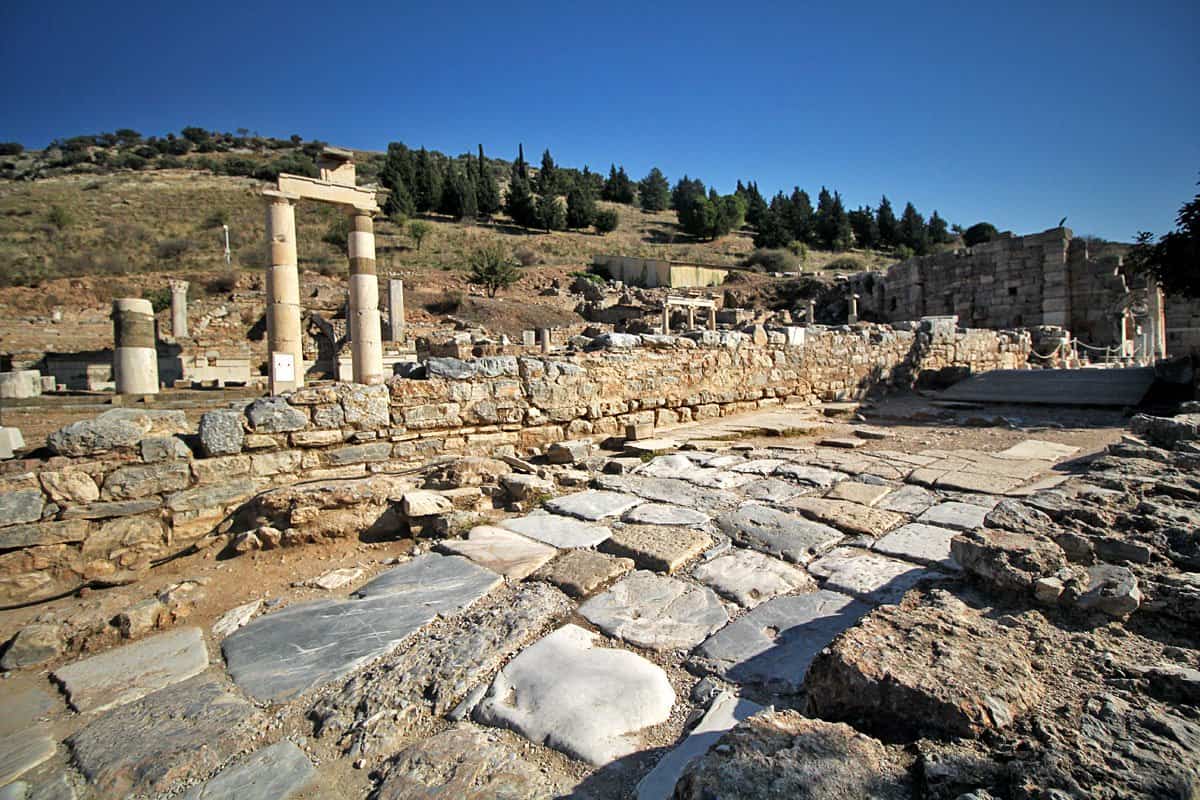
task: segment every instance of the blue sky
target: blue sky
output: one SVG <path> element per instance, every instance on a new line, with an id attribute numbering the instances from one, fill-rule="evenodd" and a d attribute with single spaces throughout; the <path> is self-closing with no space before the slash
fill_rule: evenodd
<path id="1" fill-rule="evenodd" d="M 520 141 L 533 161 L 548 146 L 560 163 L 606 170 L 611 161 L 624 164 L 635 179 L 657 164 L 672 181 L 686 172 L 728 192 L 738 178 L 755 178 L 765 193 L 798 184 L 814 195 L 822 184 L 839 190 L 849 205 L 875 204 L 885 192 L 899 211 L 905 201 L 965 225 L 984 219 L 1020 233 L 1046 229 L 1065 215 L 1075 231 L 1128 241 L 1138 229 L 1168 230 L 1180 205 L 1195 195 L 1200 163 L 1200 2 L 937 4 L 899 3 L 533 3 L 514 8 L 475 3 L 182 3 L 36 3 L 8 0 L 0 59 L 8 78 L 0 88 L 0 139 L 43 147 L 51 138 L 131 127 L 150 135 L 189 125 L 283 136 L 295 133 L 350 147 L 382 150 L 392 139 L 458 154 L 482 142 L 488 153 L 511 159 Z"/>

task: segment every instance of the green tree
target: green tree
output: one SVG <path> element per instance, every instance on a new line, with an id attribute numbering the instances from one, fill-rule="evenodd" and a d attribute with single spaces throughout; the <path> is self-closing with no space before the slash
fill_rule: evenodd
<path id="1" fill-rule="evenodd" d="M 682 207 L 677 209 L 678 220 L 681 227 L 685 232 L 698 238 L 709 238 L 716 221 L 716 210 L 707 196 L 702 194 L 688 199 Z"/>
<path id="2" fill-rule="evenodd" d="M 519 178 L 510 184 L 507 192 L 505 210 L 517 225 L 528 228 L 538 226 L 537 202 L 526 179 Z"/>
<path id="3" fill-rule="evenodd" d="M 467 259 L 470 270 L 468 281 L 473 284 L 483 286 L 489 298 L 494 298 L 499 291 L 515 284 L 520 278 L 519 269 L 506 250 L 499 244 L 493 244 L 476 249 Z"/>
<path id="4" fill-rule="evenodd" d="M 510 185 L 519 181 L 528 181 L 528 168 L 523 155 L 523 145 L 519 143 L 517 159 L 513 162 L 511 166 Z"/>
<path id="5" fill-rule="evenodd" d="M 900 243 L 910 248 L 916 255 L 923 255 L 929 251 L 929 242 L 927 236 L 927 231 L 924 218 L 915 208 L 910 201 L 906 206 L 900 220 L 899 227 Z"/>
<path id="6" fill-rule="evenodd" d="M 609 178 L 605 183 L 602 195 L 603 199 L 632 206 L 636 198 L 636 190 L 633 183 L 626 173 L 623 167 L 618 168 L 611 164 Z"/>
<path id="7" fill-rule="evenodd" d="M 600 235 L 604 235 L 617 229 L 619 220 L 617 212 L 610 209 L 598 209 L 593 224 L 596 230 Z"/>
<path id="8" fill-rule="evenodd" d="M 654 212 L 666 210 L 670 201 L 670 186 L 664 175 L 657 167 L 653 167 L 650 171 L 638 184 L 638 194 L 642 211 Z"/>
<path id="9" fill-rule="evenodd" d="M 889 200 L 884 194 L 876 213 L 876 218 L 880 246 L 890 248 L 900 245 L 899 225 Z"/>
<path id="10" fill-rule="evenodd" d="M 785 221 L 792 233 L 792 239 L 807 244 L 814 244 L 816 240 L 815 225 L 815 213 L 809 195 L 803 190 L 795 186 L 789 198 L 784 198 L 781 193 L 778 197 L 782 201 L 778 207 L 784 212 Z"/>
<path id="11" fill-rule="evenodd" d="M 47 222 L 59 231 L 61 231 L 72 225 L 74 221 L 73 215 L 64 207 L 57 205 L 52 205 L 47 214 Z"/>
<path id="12" fill-rule="evenodd" d="M 767 208 L 760 218 L 753 241 L 755 247 L 761 249 L 778 249 L 787 247 L 794 239 L 792 232 L 787 225 L 782 212 L 776 208 Z"/>
<path id="13" fill-rule="evenodd" d="M 585 184 L 579 182 L 567 193 L 566 227 L 572 229 L 580 229 L 585 228 L 593 224 L 597 211 L 594 198 Z"/>
<path id="14" fill-rule="evenodd" d="M 414 241 L 417 251 L 420 252 L 424 241 L 432 231 L 432 226 L 427 222 L 419 220 L 414 220 L 408 223 L 408 235 Z"/>
<path id="15" fill-rule="evenodd" d="M 752 228 L 758 229 L 768 210 L 768 207 L 755 182 L 748 182 L 744 188 L 739 194 L 746 204 L 746 221 Z"/>
<path id="16" fill-rule="evenodd" d="M 949 232 L 947 222 L 939 216 L 937 210 L 933 210 L 927 226 L 927 233 L 928 239 L 931 245 L 940 245 L 950 242 L 952 238 Z"/>
<path id="17" fill-rule="evenodd" d="M 707 189 L 700 179 L 691 179 L 685 174 L 676 184 L 671 193 L 671 207 L 677 211 L 686 207 L 692 198 L 706 196 Z"/>
<path id="18" fill-rule="evenodd" d="M 963 241 L 966 246 L 971 247 L 993 240 L 999 237 L 999 232 L 995 226 L 988 222 L 979 222 L 966 229 L 963 233 Z"/>
<path id="19" fill-rule="evenodd" d="M 537 192 L 542 195 L 554 195 L 559 193 L 560 185 L 558 170 L 548 148 L 543 153 L 541 161 L 541 167 L 537 176 Z"/>
<path id="20" fill-rule="evenodd" d="M 490 219 L 494 215 L 501 210 L 501 201 L 499 189 L 494 173 L 488 166 L 488 162 L 484 155 L 482 144 L 478 147 L 477 176 L 475 181 L 476 203 L 479 215 L 486 219 Z"/>
<path id="21" fill-rule="evenodd" d="M 567 219 L 566 209 L 555 195 L 547 194 L 540 197 L 537 202 L 536 211 L 538 225 L 548 232 L 566 229 Z"/>
<path id="22" fill-rule="evenodd" d="M 393 219 L 412 216 L 415 212 L 416 208 L 411 189 L 413 183 L 414 169 L 412 153 L 403 143 L 394 142 L 389 143 L 384 165 L 379 174 L 380 184 L 389 191 L 384 206 L 384 212 Z"/>
<path id="23" fill-rule="evenodd" d="M 440 204 L 442 193 L 442 171 L 437 161 L 423 146 L 417 155 L 414 170 L 414 183 L 412 189 L 416 210 L 422 213 L 436 211 Z"/>
<path id="24" fill-rule="evenodd" d="M 856 243 L 861 247 L 871 249 L 878 247 L 878 227 L 874 211 L 868 206 L 863 206 L 855 210 L 848 212 L 848 218 Z"/>
<path id="25" fill-rule="evenodd" d="M 1176 221 L 1176 230 L 1162 236 L 1149 253 L 1144 266 L 1156 277 L 1165 292 L 1194 298 L 1200 296 L 1200 193 L 1180 208 Z"/>

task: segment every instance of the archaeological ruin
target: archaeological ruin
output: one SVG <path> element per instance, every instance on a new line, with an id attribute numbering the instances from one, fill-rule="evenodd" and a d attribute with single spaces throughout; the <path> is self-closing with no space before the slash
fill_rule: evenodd
<path id="1" fill-rule="evenodd" d="M 736 277 L 740 271 L 633 256 L 596 256 L 591 273 L 562 273 L 511 304 L 560 303 L 512 332 L 484 325 L 422 293 L 421 275 L 388 269 L 375 244 L 376 191 L 358 186 L 351 152 L 325 147 L 314 178 L 285 174 L 262 193 L 268 249 L 265 267 L 209 296 L 188 294 L 196 282 L 172 277 L 158 298 L 116 297 L 86 351 L 30 339 L 8 349 L 0 392 L 0 798 L 638 798 L 909 798 L 999 800 L 1200 797 L 1200 315 L 1062 227 L 902 261 L 879 273 Z M 349 218 L 345 272 L 302 285 L 296 219 L 301 200 L 331 205 Z"/>

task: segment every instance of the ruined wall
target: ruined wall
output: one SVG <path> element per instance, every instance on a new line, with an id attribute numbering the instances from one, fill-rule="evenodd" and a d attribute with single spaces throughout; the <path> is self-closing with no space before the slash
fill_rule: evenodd
<path id="1" fill-rule="evenodd" d="M 1085 240 L 1074 238 L 1070 229 L 1060 227 L 1029 236 L 1008 236 L 970 248 L 914 258 L 891 267 L 881 281 L 876 277 L 867 289 L 860 288 L 860 308 L 876 318 L 895 322 L 930 315 L 958 315 L 961 324 L 971 327 L 1004 328 L 1050 325 L 1064 327 L 1089 344 L 1104 346 L 1118 342 L 1114 317 L 1128 291 L 1115 258 L 1090 259 Z"/>
<path id="2" fill-rule="evenodd" d="M 64 428 L 48 439 L 59 456 L 5 463 L 0 485 L 0 606 L 53 597 L 86 583 L 113 584 L 133 581 L 153 564 L 228 526 L 229 515 L 262 491 L 306 480 L 395 476 L 444 454 L 526 454 L 560 439 L 618 434 L 626 423 L 670 424 L 744 412 L 774 405 L 860 397 L 872 389 L 911 383 L 923 371 L 960 367 L 974 372 L 1021 366 L 1029 354 L 1030 335 L 929 326 L 923 331 L 866 326 L 853 331 L 809 329 L 801 344 L 787 347 L 785 334 L 776 332 L 767 346 L 752 345 L 742 333 L 704 331 L 697 338 L 644 336 L 639 347 L 553 357 L 498 356 L 473 360 L 429 359 L 427 380 L 392 379 L 385 385 L 325 384 L 306 387 L 285 398 L 257 400 L 247 408 L 206 413 L 199 435 L 189 429 L 182 412 L 122 408 Z M 329 488 L 355 501 L 357 492 L 376 492 L 386 503 L 389 485 L 357 489 Z"/>
<path id="3" fill-rule="evenodd" d="M 728 270 L 697 264 L 614 255 L 595 255 L 592 262 L 595 267 L 605 270 L 612 279 L 622 281 L 628 285 L 648 288 L 663 287 L 676 288 L 718 286 L 723 284 L 728 274 Z"/>
<path id="4" fill-rule="evenodd" d="M 1167 352 L 1172 355 L 1200 354 L 1200 300 L 1169 296 L 1165 300 L 1166 338 Z"/>

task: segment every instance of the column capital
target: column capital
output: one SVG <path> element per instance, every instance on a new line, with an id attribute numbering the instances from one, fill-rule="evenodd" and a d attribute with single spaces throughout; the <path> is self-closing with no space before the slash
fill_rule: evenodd
<path id="1" fill-rule="evenodd" d="M 261 193 L 265 200 L 270 204 L 293 205 L 301 198 L 297 195 L 272 189 L 264 189 Z"/>
<path id="2" fill-rule="evenodd" d="M 186 292 L 190 285 L 188 281 L 180 279 L 168 279 L 168 285 L 172 292 Z"/>

